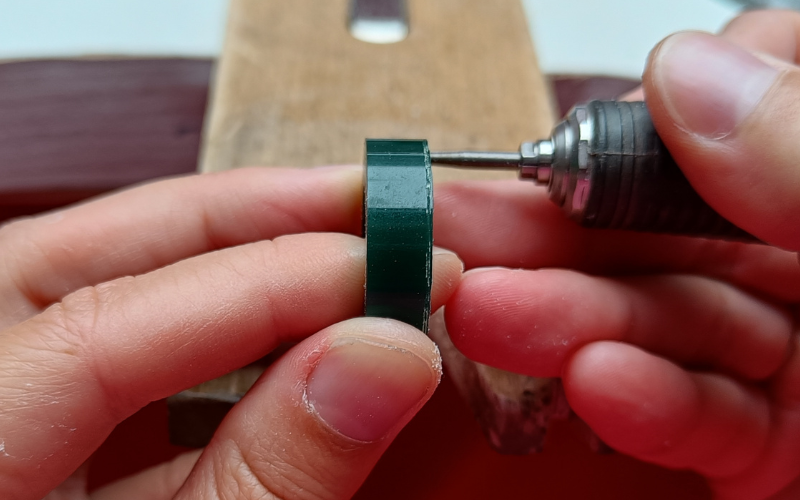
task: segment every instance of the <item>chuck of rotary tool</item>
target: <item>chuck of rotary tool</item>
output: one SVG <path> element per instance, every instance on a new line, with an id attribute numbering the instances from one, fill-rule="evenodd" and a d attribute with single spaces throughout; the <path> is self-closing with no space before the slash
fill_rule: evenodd
<path id="1" fill-rule="evenodd" d="M 521 178 L 533 180 L 541 184 L 548 184 L 550 177 L 550 168 L 553 158 L 553 141 L 549 139 L 536 142 L 526 142 L 521 145 L 519 153 L 509 152 L 490 152 L 468 151 L 446 152 L 431 152 L 431 162 L 435 164 L 459 168 L 476 169 L 501 169 L 518 171 Z"/>
<path id="2" fill-rule="evenodd" d="M 593 101 L 576 107 L 554 129 L 549 139 L 523 143 L 518 153 L 482 152 L 467 152 L 431 153 L 431 163 L 466 168 L 515 169 L 521 179 L 528 179 L 548 186 L 550 199 L 572 219 L 587 227 L 680 234 L 716 238 L 757 241 L 754 237 L 723 218 L 700 198 L 676 164 L 658 136 L 644 102 Z"/>
<path id="3" fill-rule="evenodd" d="M 584 223 L 586 203 L 588 199 L 591 168 L 589 164 L 590 142 L 594 132 L 594 121 L 586 106 L 576 106 L 561 123 L 554 128 L 551 138 L 532 142 L 522 142 L 518 153 L 506 152 L 483 152 L 471 151 L 449 152 L 431 152 L 431 163 L 461 168 L 480 169 L 499 169 L 516 170 L 521 179 L 531 180 L 538 184 L 548 186 L 552 200 L 564 209 L 572 219 Z"/>

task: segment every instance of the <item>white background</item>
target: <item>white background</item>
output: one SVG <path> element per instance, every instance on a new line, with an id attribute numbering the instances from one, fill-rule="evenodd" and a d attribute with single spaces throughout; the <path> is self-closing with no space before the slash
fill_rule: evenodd
<path id="1" fill-rule="evenodd" d="M 63 57 L 94 55 L 115 55 L 212 57 L 219 53 L 222 42 L 227 0 L 0 0 L 0 59 Z M 672 32 L 685 29 L 717 30 L 736 14 L 738 7 L 723 0 L 522 0 L 527 12 L 543 70 L 550 74 L 600 74 L 635 77 L 640 75 L 647 53 L 662 38 Z"/>

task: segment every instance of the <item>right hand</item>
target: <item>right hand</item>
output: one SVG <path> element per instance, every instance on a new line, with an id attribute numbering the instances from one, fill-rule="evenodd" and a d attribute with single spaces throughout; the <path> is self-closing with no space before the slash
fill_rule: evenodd
<path id="1" fill-rule="evenodd" d="M 457 251 L 469 268 L 507 266 L 468 273 L 446 307 L 447 328 L 456 346 L 476 361 L 532 376 L 561 376 L 571 408 L 612 448 L 665 467 L 694 469 L 707 477 L 718 499 L 800 498 L 800 340 L 797 333 L 797 308 L 800 303 L 800 266 L 794 253 L 800 250 L 800 67 L 800 13 L 781 11 L 747 13 L 731 23 L 720 37 L 693 32 L 670 36 L 652 52 L 644 78 L 644 96 L 659 134 L 698 193 L 725 218 L 779 248 L 680 237 L 584 229 L 565 219 L 541 190 L 519 183 L 465 183 L 439 188 L 437 195 L 436 243 Z"/>

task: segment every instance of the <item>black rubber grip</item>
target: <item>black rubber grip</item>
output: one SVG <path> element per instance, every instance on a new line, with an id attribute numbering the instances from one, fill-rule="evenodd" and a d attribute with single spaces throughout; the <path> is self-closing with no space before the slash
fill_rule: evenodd
<path id="1" fill-rule="evenodd" d="M 587 227 L 631 230 L 757 241 L 753 236 L 726 220 L 700 198 L 676 164 L 656 133 L 648 111 L 643 102 L 593 101 L 586 106 L 594 130 L 588 145 L 588 166 L 590 190 L 582 222 Z"/>

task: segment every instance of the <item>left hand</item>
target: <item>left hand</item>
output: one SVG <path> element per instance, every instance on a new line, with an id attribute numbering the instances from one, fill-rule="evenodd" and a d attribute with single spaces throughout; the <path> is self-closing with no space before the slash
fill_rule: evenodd
<path id="1" fill-rule="evenodd" d="M 365 242 L 352 234 L 360 230 L 362 187 L 360 169 L 334 168 L 308 170 L 248 169 L 156 182 L 53 213 L 9 223 L 0 229 L 0 495 L 3 499 L 88 498 L 83 476 L 70 476 L 106 438 L 114 426 L 146 404 L 258 360 L 282 342 L 299 342 L 270 367 L 227 416 L 203 454 L 192 453 L 92 493 L 92 500 L 215 498 L 349 499 L 400 430 L 433 393 L 440 376 L 440 358 L 432 342 L 420 331 L 399 322 L 376 318 L 353 318 L 363 313 Z M 442 305 L 460 279 L 461 262 L 451 252 L 434 252 L 432 307 Z"/>

